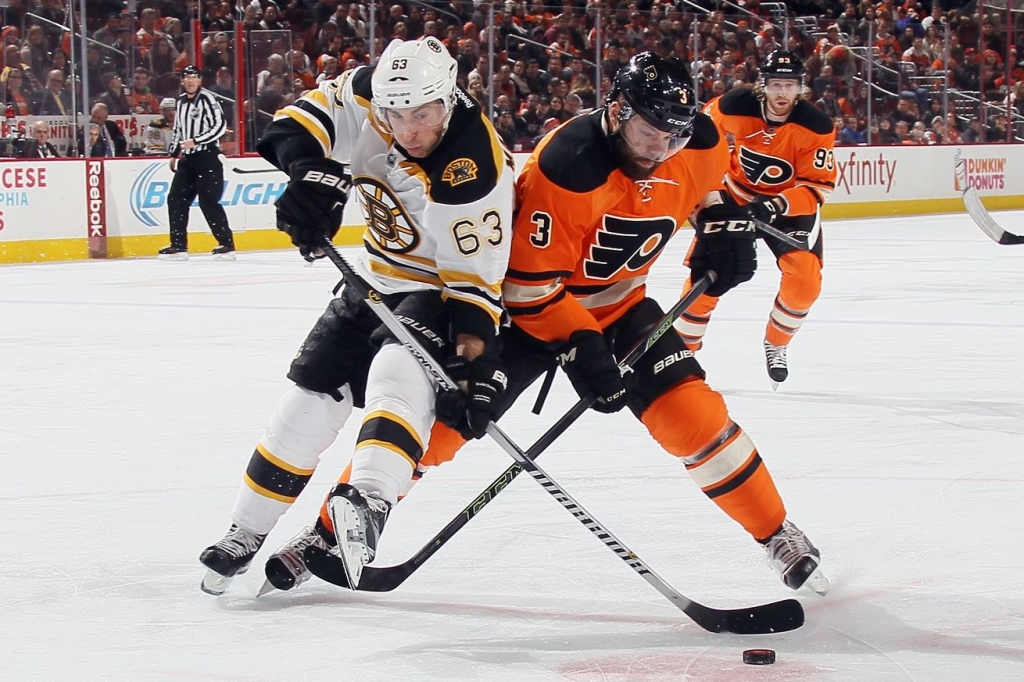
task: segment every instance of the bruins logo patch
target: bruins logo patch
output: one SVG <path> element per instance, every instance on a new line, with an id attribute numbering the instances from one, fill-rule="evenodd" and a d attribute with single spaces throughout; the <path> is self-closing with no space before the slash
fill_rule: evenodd
<path id="1" fill-rule="evenodd" d="M 449 163 L 443 172 L 441 179 L 445 182 L 454 187 L 465 182 L 471 181 L 476 179 L 478 175 L 478 166 L 473 160 L 466 158 L 459 158 Z"/>

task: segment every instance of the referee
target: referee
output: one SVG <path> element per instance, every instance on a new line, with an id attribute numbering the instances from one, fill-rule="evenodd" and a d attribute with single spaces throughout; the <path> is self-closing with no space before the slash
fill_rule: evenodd
<path id="1" fill-rule="evenodd" d="M 219 159 L 218 141 L 226 132 L 226 124 L 222 108 L 212 93 L 202 88 L 201 74 L 197 67 L 190 65 L 183 68 L 182 83 L 185 93 L 178 97 L 175 109 L 175 117 L 170 149 L 171 154 L 170 167 L 174 175 L 167 199 L 168 206 L 171 244 L 159 251 L 160 257 L 167 259 L 187 259 L 187 230 L 190 206 L 198 195 L 199 205 L 219 246 L 212 251 L 215 257 L 231 260 L 235 258 L 233 237 L 224 208 L 219 204 L 223 190 L 223 166 Z"/>

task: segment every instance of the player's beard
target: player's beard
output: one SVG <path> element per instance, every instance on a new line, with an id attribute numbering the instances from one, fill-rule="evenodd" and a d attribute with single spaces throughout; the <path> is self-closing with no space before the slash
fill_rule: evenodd
<path id="1" fill-rule="evenodd" d="M 619 168 L 626 177 L 632 180 L 645 180 L 651 178 L 662 162 L 653 162 L 638 155 L 625 139 L 619 131 L 611 136 L 615 155 Z"/>

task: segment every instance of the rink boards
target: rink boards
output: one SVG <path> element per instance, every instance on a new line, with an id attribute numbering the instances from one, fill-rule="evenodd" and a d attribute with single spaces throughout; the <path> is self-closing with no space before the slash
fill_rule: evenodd
<path id="1" fill-rule="evenodd" d="M 149 256 L 168 243 L 166 195 L 173 177 L 165 157 L 119 159 L 10 160 L 0 164 L 0 263 Z M 977 188 L 990 209 L 1024 209 L 1024 150 L 1018 145 L 912 147 L 846 147 L 835 149 L 836 189 L 822 213 L 826 219 L 962 212 L 961 181 L 956 177 L 955 164 L 962 157 L 966 170 L 966 182 Z M 239 250 L 287 248 L 289 239 L 275 229 L 274 202 L 284 190 L 288 178 L 258 157 L 226 158 L 222 198 Z M 358 244 L 364 225 L 358 202 L 348 202 L 337 243 Z M 193 205 L 190 223 L 190 250 L 208 251 L 216 245 L 197 205 Z M 515 154 L 517 167 L 521 167 L 529 154 Z"/>

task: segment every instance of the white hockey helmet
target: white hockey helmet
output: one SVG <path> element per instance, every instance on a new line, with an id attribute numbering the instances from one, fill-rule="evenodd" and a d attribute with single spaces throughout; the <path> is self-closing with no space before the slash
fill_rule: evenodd
<path id="1" fill-rule="evenodd" d="M 454 104 L 458 66 L 445 47 L 437 38 L 431 36 L 419 40 L 409 41 L 393 40 L 384 51 L 372 75 L 372 103 L 376 117 L 384 123 L 384 109 L 417 107 L 439 100 L 443 102 L 446 112 L 450 112 Z"/>

